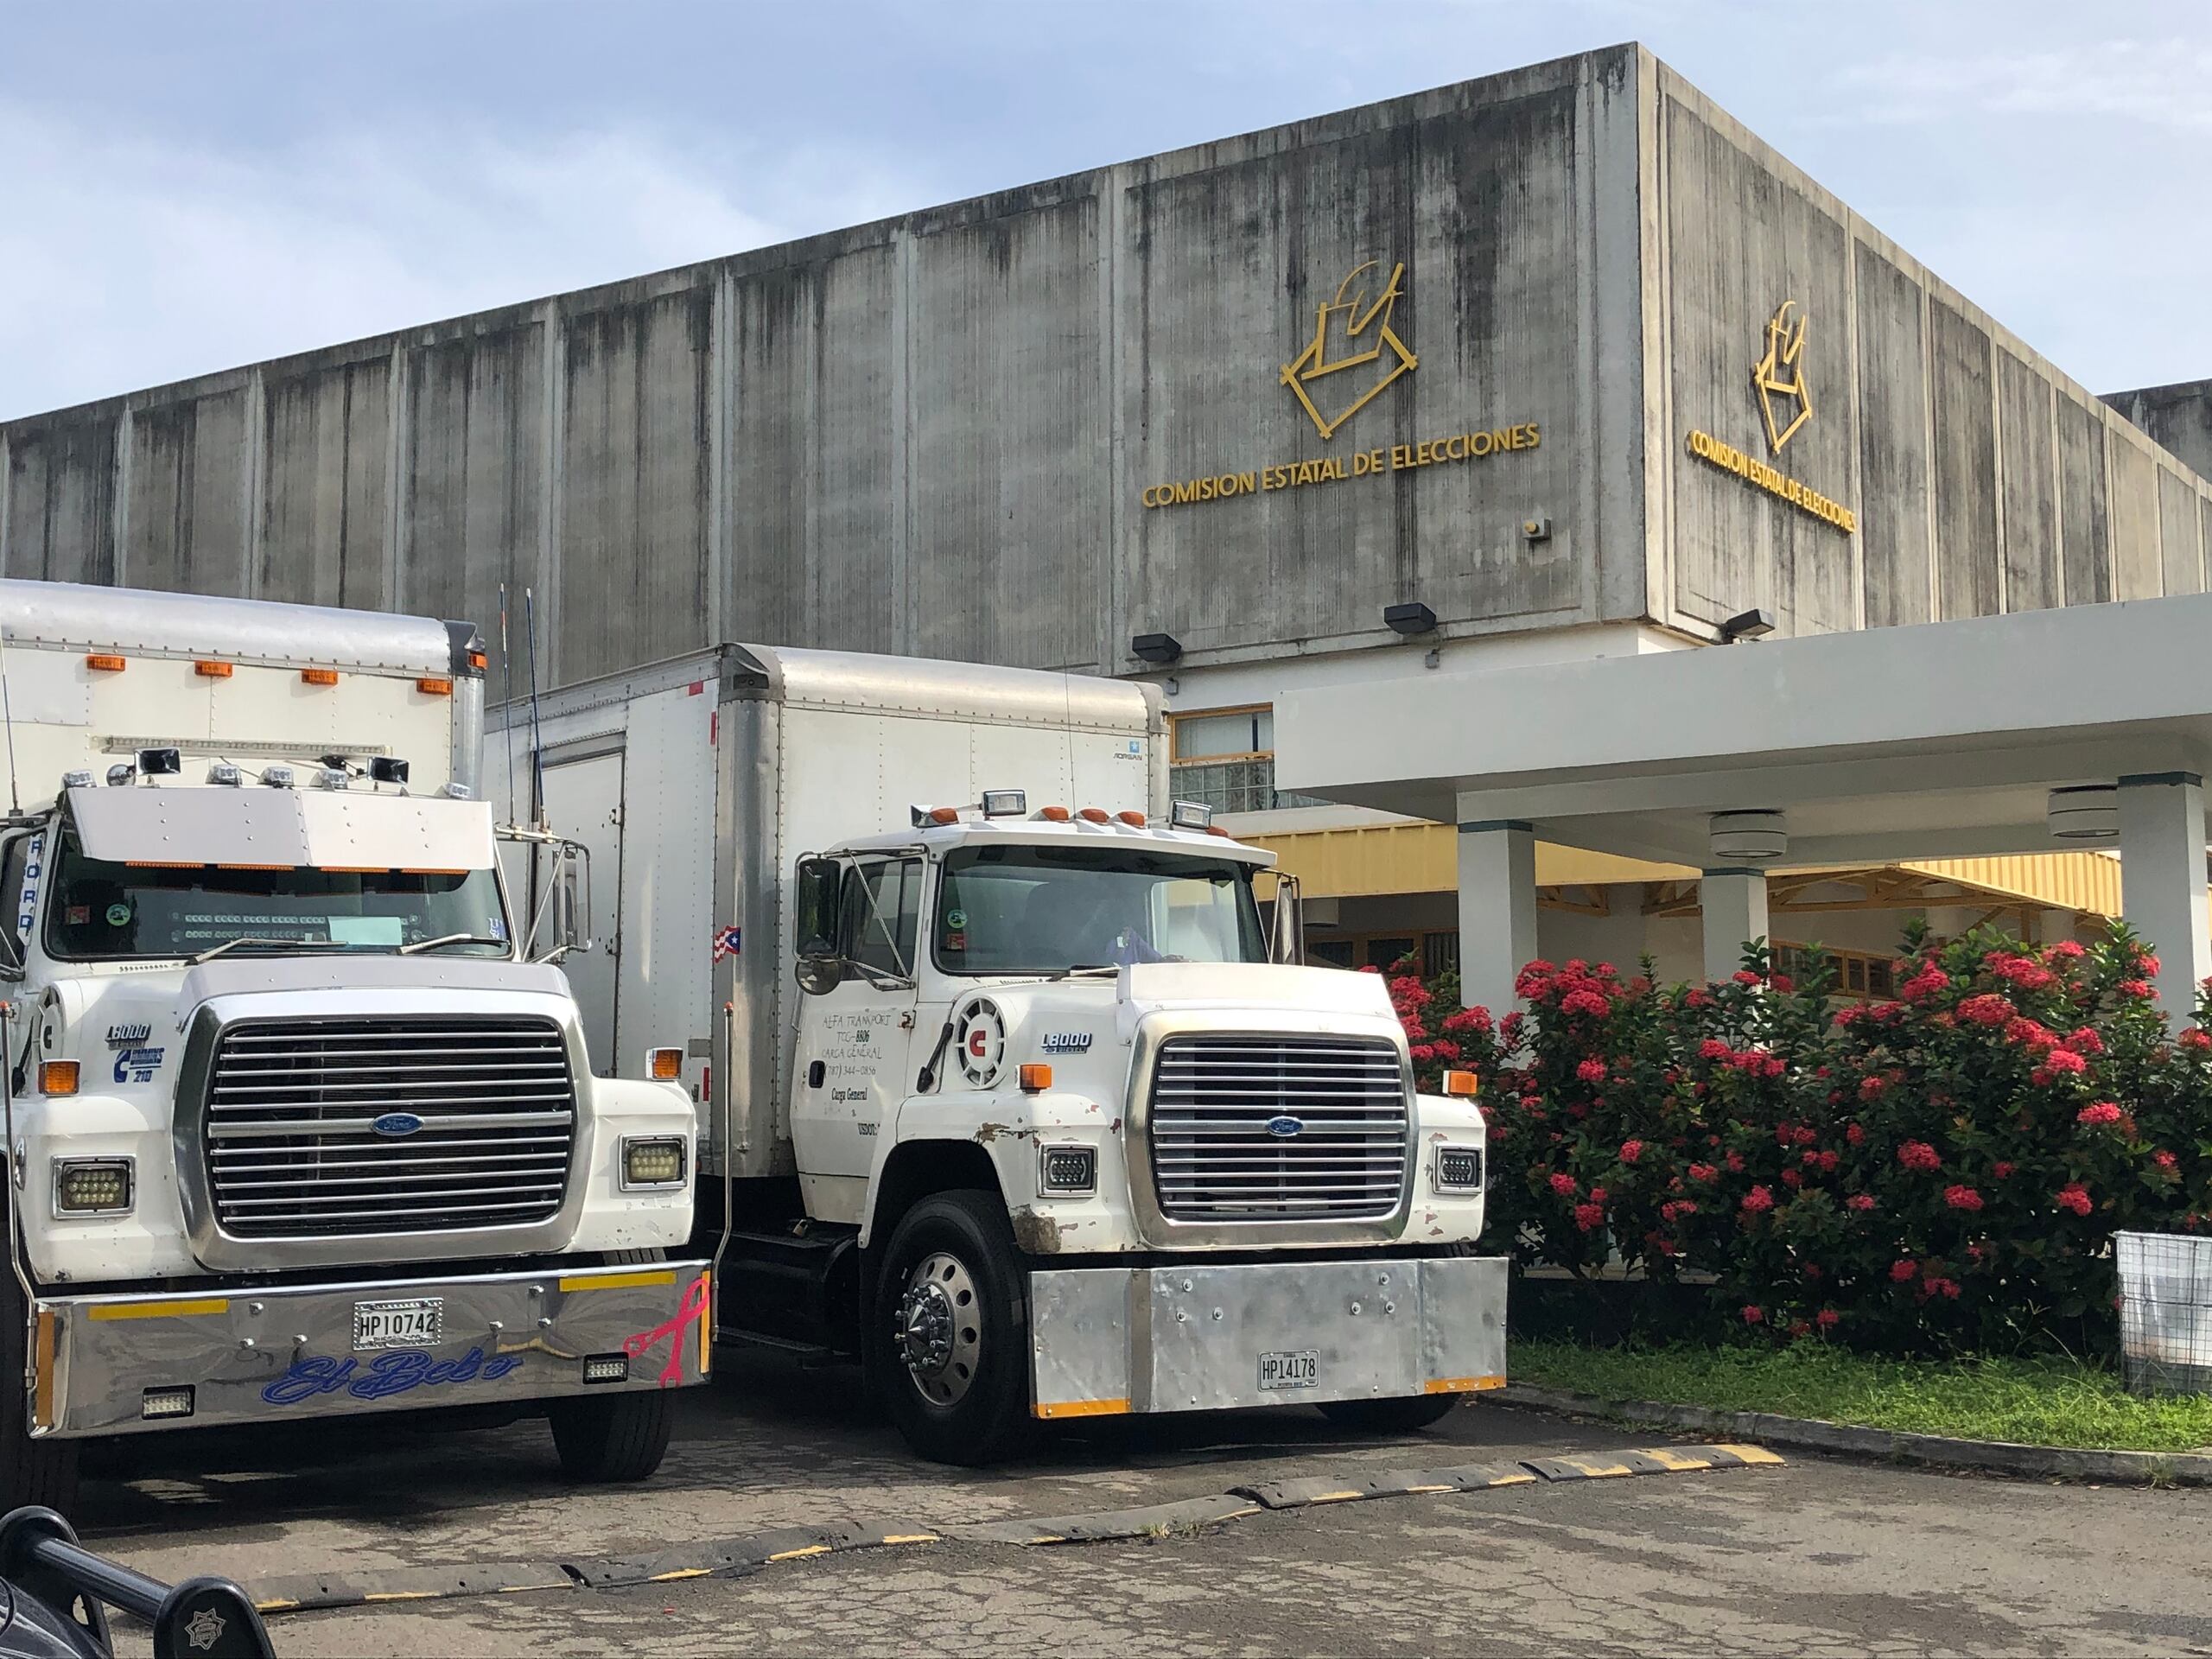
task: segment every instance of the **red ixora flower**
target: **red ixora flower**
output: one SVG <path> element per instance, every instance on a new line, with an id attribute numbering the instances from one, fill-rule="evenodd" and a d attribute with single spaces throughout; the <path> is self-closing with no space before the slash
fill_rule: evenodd
<path id="1" fill-rule="evenodd" d="M 1815 1322 L 1822 1331 L 1831 1330 L 1840 1323 L 1840 1315 L 1834 1308 L 1823 1308 L 1815 1315 Z"/>
<path id="2" fill-rule="evenodd" d="M 1573 1216 L 1578 1229 L 1586 1233 L 1594 1230 L 1605 1222 L 1605 1212 L 1602 1205 L 1593 1203 L 1585 1203 L 1574 1206 Z"/>
<path id="3" fill-rule="evenodd" d="M 1876 1207 L 1876 1200 L 1868 1193 L 1852 1194 L 1846 1201 L 1847 1207 L 1853 1211 L 1871 1211 Z"/>
<path id="4" fill-rule="evenodd" d="M 1845 1135 L 1847 1143 L 1855 1147 L 1862 1145 L 1866 1138 L 1865 1129 L 1856 1121 L 1847 1125 Z"/>
<path id="5" fill-rule="evenodd" d="M 1604 1017 L 1611 1012 L 1611 1004 L 1604 996 L 1589 988 L 1579 988 L 1570 992 L 1561 999 L 1559 1006 L 1561 1012 L 1568 1014 L 1585 1014 L 1595 1017 Z"/>
<path id="6" fill-rule="evenodd" d="M 2115 988 L 2120 995 L 2140 1000 L 2150 1000 L 2154 994 L 2152 985 L 2147 980 L 2141 978 L 2131 978 L 2119 982 Z"/>
<path id="7" fill-rule="evenodd" d="M 1731 977 L 1735 983 L 1749 986 L 1756 986 L 1761 983 L 1761 976 L 1748 969 L 1738 969 L 1732 973 Z"/>
<path id="8" fill-rule="evenodd" d="M 1590 1084 L 1602 1083 L 1608 1075 L 1607 1067 L 1603 1060 L 1593 1058 L 1587 1058 L 1580 1062 L 1577 1067 L 1577 1075 L 1580 1081 Z"/>
<path id="9" fill-rule="evenodd" d="M 2170 1150 L 2161 1148 L 2153 1153 L 2153 1160 L 2157 1166 L 2163 1170 L 2171 1171 L 2177 1167 L 2177 1159 L 2176 1154 Z"/>
<path id="10" fill-rule="evenodd" d="M 1955 1209 L 1969 1211 L 1978 1211 L 1983 1208 L 1984 1201 L 1979 1192 L 1973 1187 L 1962 1185 L 1955 1185 L 1947 1188 L 1944 1196 L 1947 1205 Z"/>
<path id="11" fill-rule="evenodd" d="M 2045 953 L 2048 960 L 2078 959 L 2086 954 L 2085 948 L 2076 942 L 2070 940 L 2063 940 L 2050 946 Z"/>
<path id="12" fill-rule="evenodd" d="M 1716 1178 L 1718 1172 L 1713 1164 L 1694 1162 L 1688 1166 L 1687 1173 L 1689 1179 L 1694 1182 L 1704 1183 L 1710 1182 Z"/>
<path id="13" fill-rule="evenodd" d="M 2069 1050 L 2086 1057 L 2100 1056 L 2106 1052 L 2106 1046 L 2101 1035 L 2094 1027 L 2084 1026 L 2071 1033 L 2065 1039 L 2063 1045 Z"/>
<path id="14" fill-rule="evenodd" d="M 1941 1167 L 1942 1160 L 1933 1146 L 1924 1141 L 1909 1141 L 1900 1146 L 1897 1154 L 1898 1162 L 1905 1168 L 1925 1171 L 1935 1171 Z"/>
<path id="15" fill-rule="evenodd" d="M 2082 1125 L 2094 1128 L 2112 1126 L 2120 1123 L 2123 1116 L 2121 1108 L 2113 1102 L 2096 1102 L 2082 1109 L 2076 1115 L 2076 1121 Z"/>
<path id="16" fill-rule="evenodd" d="M 2086 1217 L 2092 1212 L 2093 1202 L 2086 1187 L 2080 1182 L 2069 1182 L 2055 1194 L 2055 1202 L 2058 1207 L 2070 1211 L 2078 1216 Z"/>
<path id="17" fill-rule="evenodd" d="M 1892 1262 L 1890 1271 L 1890 1276 L 1893 1282 L 1903 1283 L 1914 1278 L 1918 1271 L 1918 1264 L 1910 1259 L 1899 1259 Z"/>
<path id="18" fill-rule="evenodd" d="M 1700 1057 L 1708 1060 L 1725 1060 L 1732 1058 L 1733 1051 L 1727 1043 L 1716 1038 L 1707 1038 L 1700 1042 L 1699 1051 Z"/>
<path id="19" fill-rule="evenodd" d="M 1929 962 L 1898 986 L 1898 995 L 1904 1001 L 1915 1003 L 1925 1001 L 1952 984 L 1951 977 L 1934 963 Z"/>
<path id="20" fill-rule="evenodd" d="M 2012 1161 L 1999 1160 L 1993 1165 L 1993 1173 L 1996 1179 L 2008 1179 L 2014 1172 L 2016 1166 Z"/>
<path id="21" fill-rule="evenodd" d="M 2088 1062 L 2082 1055 L 2066 1048 L 2059 1048 L 2044 1054 L 2035 1075 L 2038 1081 L 2045 1083 L 2060 1075 L 2082 1075 L 2088 1071 Z"/>
<path id="22" fill-rule="evenodd" d="M 1554 1192 L 1561 1197 L 1573 1196 L 1579 1190 L 1579 1184 L 1573 1175 L 1563 1173 L 1555 1173 L 1549 1177 L 1549 1184 Z"/>
<path id="23" fill-rule="evenodd" d="M 1872 1101 L 1880 1096 L 1885 1090 L 1888 1085 L 1885 1078 L 1878 1075 L 1870 1075 L 1860 1081 L 1858 1092 L 1862 1100 Z"/>
<path id="24" fill-rule="evenodd" d="M 1754 1214 L 1761 1213 L 1772 1210 L 1775 1203 L 1770 1189 L 1764 1185 L 1754 1185 L 1740 1203 L 1742 1209 Z"/>
<path id="25" fill-rule="evenodd" d="M 1632 1138 L 1623 1142 L 1619 1149 L 1620 1159 L 1624 1162 L 1631 1164 L 1637 1162 L 1644 1148 L 1644 1142 L 1639 1139 Z"/>
<path id="26" fill-rule="evenodd" d="M 2192 1026 L 2183 1032 L 2177 1040 L 2183 1047 L 2202 1052 L 2212 1049 L 2212 1036 L 2201 1027 Z"/>
<path id="27" fill-rule="evenodd" d="M 2004 996 L 1992 993 L 1985 993 L 1965 999 L 1957 1005 L 1956 1011 L 1958 1017 L 1985 1027 L 2003 1026 L 2016 1016 L 2018 1011 L 2012 1003 Z"/>
<path id="28" fill-rule="evenodd" d="M 1741 1316 L 1746 1325 L 1754 1325 L 1763 1323 L 1765 1318 L 1764 1309 L 1757 1305 L 1745 1305 L 1741 1310 Z"/>
<path id="29" fill-rule="evenodd" d="M 1725 1161 L 1726 1166 L 1731 1173 L 1741 1173 L 1745 1166 L 1740 1153 L 1732 1149 L 1726 1154 Z"/>

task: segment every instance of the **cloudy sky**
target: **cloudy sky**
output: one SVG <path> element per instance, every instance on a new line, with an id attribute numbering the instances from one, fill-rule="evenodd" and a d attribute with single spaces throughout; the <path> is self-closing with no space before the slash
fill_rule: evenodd
<path id="1" fill-rule="evenodd" d="M 817 0 L 809 4 L 672 0 L 0 0 L 0 418 L 725 252 L 1615 42 L 1639 38 L 1933 268 L 2096 391 L 2211 376 L 2212 11 L 2198 0 Z"/>

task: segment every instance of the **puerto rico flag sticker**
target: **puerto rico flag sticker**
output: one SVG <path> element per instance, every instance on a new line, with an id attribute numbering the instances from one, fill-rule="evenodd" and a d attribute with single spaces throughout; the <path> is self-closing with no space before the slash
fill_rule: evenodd
<path id="1" fill-rule="evenodd" d="M 736 925 L 729 925 L 716 930 L 713 938 L 713 960 L 717 963 L 728 958 L 739 957 L 741 941 L 741 928 Z"/>

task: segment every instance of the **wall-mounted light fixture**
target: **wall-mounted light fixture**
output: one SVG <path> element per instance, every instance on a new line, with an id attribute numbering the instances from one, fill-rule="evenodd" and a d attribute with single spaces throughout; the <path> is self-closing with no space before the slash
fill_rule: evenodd
<path id="1" fill-rule="evenodd" d="M 1725 644 L 1762 638 L 1774 632 L 1776 625 L 1771 614 L 1762 608 L 1754 608 L 1732 616 L 1719 625 L 1720 637 Z"/>
<path id="2" fill-rule="evenodd" d="M 1179 660 L 1183 649 L 1179 641 L 1166 632 L 1149 632 L 1135 635 L 1130 641 L 1130 652 L 1141 660 L 1160 665 L 1169 664 Z"/>
<path id="3" fill-rule="evenodd" d="M 1418 601 L 1386 606 L 1382 613 L 1383 620 L 1391 630 L 1402 636 L 1414 636 L 1434 631 L 1438 620 L 1431 607 Z"/>

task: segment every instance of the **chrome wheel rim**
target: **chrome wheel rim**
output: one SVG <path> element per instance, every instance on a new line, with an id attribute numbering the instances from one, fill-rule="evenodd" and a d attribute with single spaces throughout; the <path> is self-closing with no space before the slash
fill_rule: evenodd
<path id="1" fill-rule="evenodd" d="M 980 1359 L 982 1325 L 981 1303 L 975 1280 L 963 1262 L 948 1253 L 936 1252 L 926 1256 L 912 1269 L 895 1313 L 893 1338 L 912 1383 L 926 1401 L 943 1408 L 958 1404 L 974 1383 Z"/>

